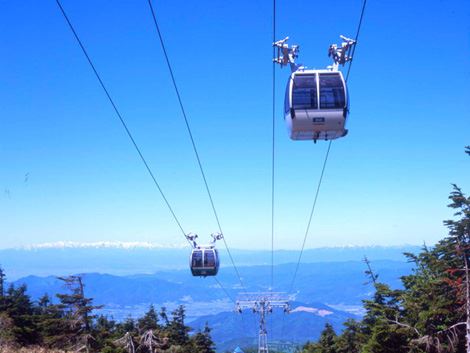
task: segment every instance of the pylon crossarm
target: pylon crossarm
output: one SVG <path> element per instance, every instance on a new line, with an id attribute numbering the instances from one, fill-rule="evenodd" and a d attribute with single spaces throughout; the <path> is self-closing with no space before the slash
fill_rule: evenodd
<path id="1" fill-rule="evenodd" d="M 267 337 L 266 320 L 267 315 L 273 312 L 273 309 L 278 308 L 282 308 L 286 314 L 289 310 L 289 303 L 290 297 L 284 293 L 276 292 L 262 292 L 260 293 L 244 293 L 239 295 L 239 298 L 236 303 L 236 312 L 242 313 L 244 309 L 250 309 L 255 313 L 259 314 L 259 330 L 258 353 L 269 353 Z"/>

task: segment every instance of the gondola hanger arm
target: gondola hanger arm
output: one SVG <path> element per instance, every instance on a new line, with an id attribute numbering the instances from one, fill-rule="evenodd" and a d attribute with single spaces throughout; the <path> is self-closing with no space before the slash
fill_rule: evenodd
<path id="1" fill-rule="evenodd" d="M 192 232 L 185 235 L 188 240 L 192 245 L 195 250 L 198 246 L 196 240 L 198 237 L 198 235 Z"/>
<path id="2" fill-rule="evenodd" d="M 277 57 L 273 58 L 273 62 L 278 63 L 281 67 L 286 66 L 289 64 L 292 72 L 298 71 L 297 70 L 302 67 L 294 61 L 298 57 L 298 53 L 301 48 L 297 45 L 292 45 L 290 48 L 287 42 L 289 37 L 284 38 L 284 39 L 274 42 L 272 46 L 277 47 Z"/>
<path id="3" fill-rule="evenodd" d="M 199 248 L 199 246 L 196 240 L 198 237 L 198 235 L 194 233 L 191 232 L 186 235 L 186 238 L 189 240 L 193 247 L 195 249 Z M 216 241 L 224 239 L 223 238 L 223 234 L 219 232 L 216 232 L 211 234 L 212 239 L 209 246 L 213 248 L 215 245 Z"/>
<path id="4" fill-rule="evenodd" d="M 213 247 L 215 247 L 215 244 L 217 240 L 222 240 L 223 238 L 223 234 L 219 232 L 215 232 L 217 233 L 212 233 L 211 235 L 212 239 L 210 245 Z"/>
<path id="5" fill-rule="evenodd" d="M 338 71 L 339 65 L 343 66 L 348 62 L 352 60 L 351 51 L 356 44 L 356 40 L 347 37 L 341 34 L 340 37 L 343 41 L 339 47 L 337 44 L 331 44 L 328 50 L 328 56 L 332 58 L 334 63 L 327 68 L 333 71 Z"/>

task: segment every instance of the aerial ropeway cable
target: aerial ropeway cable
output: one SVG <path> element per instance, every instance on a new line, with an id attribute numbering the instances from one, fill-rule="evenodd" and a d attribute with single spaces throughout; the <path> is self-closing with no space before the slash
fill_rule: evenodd
<path id="1" fill-rule="evenodd" d="M 277 50 L 277 56 L 272 60 L 282 67 L 288 65 L 292 69 L 287 84 L 284 105 L 284 117 L 290 138 L 294 140 L 312 140 L 316 143 L 318 139 L 329 140 L 321 172 L 298 259 L 292 280 L 289 292 L 292 292 L 295 281 L 315 210 L 331 147 L 332 140 L 346 136 L 348 131 L 345 127 L 349 109 L 348 91 L 345 80 L 338 66 L 343 66 L 352 59 L 351 52 L 357 41 L 344 36 L 340 36 L 343 42 L 339 47 L 335 44 L 330 45 L 328 54 L 333 60 L 333 64 L 322 70 L 312 70 L 296 63 L 296 59 L 298 56 L 299 46 L 295 45 L 290 47 L 287 43 L 288 38 L 272 43 Z"/>
<path id="2" fill-rule="evenodd" d="M 349 111 L 349 103 L 347 85 L 351 64 L 349 66 L 346 79 L 338 68 L 350 61 L 354 55 L 355 47 L 360 31 L 366 4 L 364 0 L 359 24 L 355 39 L 342 37 L 343 43 L 339 46 L 334 45 L 330 46 L 329 55 L 333 58 L 334 64 L 326 69 L 322 70 L 311 70 L 295 63 L 298 53 L 299 46 L 289 47 L 286 39 L 272 43 L 278 54 L 274 61 L 282 66 L 290 65 L 292 71 L 287 84 L 286 93 L 284 115 L 290 136 L 293 140 L 330 140 L 307 229 L 307 235 L 312 217 L 331 145 L 331 140 L 347 135 L 346 122 Z M 139 156 L 160 193 L 179 228 L 189 243 L 193 245 L 191 256 L 191 269 L 194 276 L 213 276 L 217 274 L 220 262 L 215 244 L 216 240 L 223 240 L 235 271 L 244 289 L 243 282 L 221 230 L 220 223 L 203 169 L 183 106 L 152 6 L 151 0 L 148 0 L 178 98 L 192 142 L 194 150 L 210 201 L 220 232 L 217 239 L 208 246 L 195 245 L 190 239 L 192 233 L 186 233 L 136 142 L 117 107 L 59 1 L 56 1 L 60 9 L 100 84 Z M 274 217 L 274 120 L 273 123 L 272 214 L 271 235 L 272 239 L 271 278 L 271 289 L 273 281 Z M 198 266 L 197 257 L 202 249 L 202 266 Z M 275 16 L 273 22 L 273 35 L 275 35 Z M 275 81 L 275 74 L 273 70 L 273 90 Z M 275 112 L 273 103 L 273 117 Z M 304 240 L 302 251 L 305 244 Z"/>
<path id="3" fill-rule="evenodd" d="M 60 0 L 55 0 L 61 12 L 74 36 L 85 57 L 97 79 L 113 109 L 117 117 L 124 129 L 132 144 L 139 156 L 154 184 L 158 190 L 177 225 L 182 234 L 186 237 L 186 233 L 182 226 L 180 221 L 173 209 L 163 190 L 158 182 L 156 177 L 146 160 L 141 150 L 133 136 L 117 106 L 103 81 L 86 49 L 71 22 L 60 2 Z M 190 243 L 190 242 L 187 238 L 186 240 Z"/>
<path id="4" fill-rule="evenodd" d="M 199 276 L 203 277 L 216 275 L 219 268 L 220 262 L 217 250 L 214 241 L 224 239 L 222 233 L 213 233 L 213 241 L 210 245 L 204 246 L 195 245 L 195 236 L 191 233 L 186 233 L 181 223 L 153 172 L 143 154 L 135 139 L 127 125 L 125 120 L 96 68 L 92 60 L 60 2 L 60 0 L 55 0 L 60 10 L 90 66 L 121 124 L 150 176 L 155 186 L 158 190 L 179 229 L 185 238 L 192 247 L 190 266 L 191 271 L 194 276 Z M 193 261 L 193 257 L 196 257 L 200 250 L 202 253 L 202 265 L 198 267 L 199 262 L 195 260 Z M 238 271 L 232 258 L 233 264 L 240 281 L 243 285 Z M 194 262 L 195 266 L 191 266 Z M 227 246 L 227 250 L 230 252 Z"/>
<path id="5" fill-rule="evenodd" d="M 219 233 L 223 234 L 221 223 L 218 214 L 209 186 L 199 154 L 194 137 L 193 136 L 189 122 L 178 87 L 176 81 L 172 66 L 166 49 L 162 33 L 160 29 L 153 5 L 152 4 L 152 0 L 147 0 L 157 34 L 166 62 L 177 97 L 180 108 L 187 130 L 199 168 L 201 176 L 203 180 L 213 213 L 219 229 Z M 226 239 L 222 236 L 221 238 L 225 246 L 228 255 L 242 288 L 245 290 L 245 287 L 242 278 L 236 265 Z"/>
<path id="6" fill-rule="evenodd" d="M 271 279 L 270 284 L 271 292 L 274 288 L 274 237 L 275 215 L 275 146 L 276 110 L 276 97 L 275 93 L 276 79 L 276 66 L 274 62 L 272 64 L 272 139 L 271 162 Z M 276 35 L 276 0 L 273 0 L 273 20 L 272 35 L 273 41 L 275 41 Z M 273 56 L 275 53 L 276 48 L 273 47 Z"/>
<path id="7" fill-rule="evenodd" d="M 346 118 L 349 112 L 349 105 L 347 85 L 358 40 L 362 24 L 367 3 L 367 0 L 363 0 L 360 16 L 355 38 L 351 39 L 341 36 L 344 41 L 340 48 L 335 45 L 331 45 L 328 52 L 329 56 L 333 58 L 335 64 L 326 70 L 338 72 L 338 66 L 349 62 L 346 78 L 339 72 L 342 83 L 344 83 L 343 94 L 338 86 L 336 93 L 331 97 L 333 102 L 339 97 L 344 94 L 344 104 L 337 104 L 339 108 L 342 105 L 345 110 L 343 112 L 344 121 L 339 120 L 338 126 L 342 126 L 343 134 L 340 129 L 336 129 L 334 137 L 328 134 L 328 129 L 313 129 L 314 122 L 314 116 L 306 114 L 309 112 L 308 106 L 316 107 L 319 111 L 320 92 L 319 75 L 322 72 L 313 73 L 317 75 L 311 82 L 304 85 L 304 90 L 302 93 L 301 87 L 295 87 L 295 72 L 302 67 L 296 67 L 295 61 L 299 48 L 293 45 L 290 49 L 286 43 L 288 37 L 284 40 L 273 43 L 273 46 L 278 48 L 278 56 L 272 60 L 282 66 L 290 64 L 292 72 L 287 84 L 285 102 L 285 118 L 291 118 L 290 122 L 286 120 L 287 127 L 291 138 L 295 140 L 295 137 L 302 137 L 302 127 L 298 130 L 297 134 L 293 133 L 293 125 L 292 121 L 296 116 L 296 111 L 291 109 L 294 103 L 293 98 L 293 93 L 294 89 L 300 89 L 300 98 L 298 103 L 307 105 L 307 109 L 304 109 L 304 116 L 312 119 L 310 127 L 307 125 L 305 134 L 311 138 L 299 138 L 304 140 L 313 139 L 315 143 L 321 136 L 329 141 L 317 186 L 306 229 L 293 276 L 290 284 L 289 293 L 293 293 L 295 283 L 299 269 L 317 202 L 329 156 L 332 142 L 334 138 L 344 137 L 348 132 L 345 128 Z M 281 340 L 284 336 L 285 322 L 283 317 L 281 332 Z M 306 99 L 310 94 L 310 102 Z M 316 90 L 316 94 L 311 92 Z M 327 96 L 322 99 L 326 100 Z"/>
<path id="8" fill-rule="evenodd" d="M 290 47 L 287 43 L 288 38 L 272 43 L 277 49 L 277 57 L 272 59 L 283 67 L 290 64 L 291 74 L 287 83 L 284 107 L 284 116 L 291 140 L 311 140 L 315 142 L 319 139 L 329 140 L 314 198 L 302 244 L 289 290 L 292 293 L 316 206 L 330 152 L 332 140 L 346 136 L 348 131 L 345 127 L 347 117 L 349 113 L 349 104 L 347 84 L 364 16 L 367 0 L 364 0 L 362 6 L 355 38 L 351 39 L 341 35 L 340 37 L 343 41 L 340 46 L 333 44 L 329 47 L 328 54 L 333 60 L 333 64 L 322 70 L 309 70 L 295 62 L 298 56 L 299 46 L 295 45 Z M 343 66 L 349 62 L 346 79 L 339 69 L 339 65 Z"/>

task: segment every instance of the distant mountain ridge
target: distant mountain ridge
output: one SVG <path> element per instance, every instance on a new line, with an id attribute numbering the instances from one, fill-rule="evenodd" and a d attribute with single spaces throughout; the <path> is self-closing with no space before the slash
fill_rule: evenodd
<path id="1" fill-rule="evenodd" d="M 59 243 L 48 243 L 32 247 L 0 250 L 0 264 L 6 271 L 12 280 L 29 275 L 45 276 L 50 275 L 64 275 L 76 273 L 90 273 L 95 272 L 119 275 L 128 275 L 138 273 L 153 273 L 157 271 L 187 268 L 188 264 L 189 249 L 185 247 L 179 247 L 167 248 L 157 244 L 149 243 L 131 243 L 109 242 L 79 243 L 63 242 Z M 302 263 L 361 261 L 365 255 L 372 261 L 381 260 L 404 261 L 403 252 L 419 252 L 419 246 L 388 247 L 381 246 L 359 247 L 347 246 L 349 247 L 321 248 L 308 249 L 303 252 Z M 249 266 L 270 264 L 271 258 L 271 252 L 267 250 L 249 250 L 231 249 L 232 254 L 237 266 Z M 297 261 L 298 255 L 298 250 L 276 250 L 274 254 L 275 264 L 285 264 Z M 223 268 L 231 265 L 224 248 L 220 251 Z"/>
<path id="2" fill-rule="evenodd" d="M 235 313 L 232 299 L 236 299 L 242 290 L 232 267 L 222 267 L 216 281 L 212 278 L 197 278 L 192 276 L 187 268 L 180 270 L 161 270 L 151 274 L 137 274 L 122 276 L 110 274 L 76 272 L 82 273 L 86 296 L 94 298 L 94 304 L 105 306 L 99 312 L 120 321 L 130 316 L 141 317 L 152 304 L 158 308 L 164 305 L 170 312 L 179 305 L 186 305 L 188 324 L 196 330 L 201 329 L 207 321 L 211 327 L 214 339 L 218 345 L 218 350 L 222 351 L 236 340 L 249 344 L 256 343 L 257 326 L 255 317 L 249 310 L 241 315 Z M 340 331 L 343 322 L 349 318 L 359 318 L 363 311 L 362 300 L 370 297 L 373 292 L 372 284 L 366 284 L 364 262 L 360 261 L 338 261 L 301 263 L 292 295 L 292 314 L 284 315 L 282 311 L 273 313 L 273 326 L 269 328 L 271 338 L 278 341 L 300 342 L 316 339 L 327 321 Z M 54 275 L 42 277 L 30 275 L 12 282 L 15 286 L 26 285 L 28 293 L 34 301 L 46 293 L 54 299 L 56 294 L 66 291 L 62 282 Z M 400 288 L 400 277 L 411 272 L 412 265 L 404 261 L 372 260 L 372 266 L 382 282 L 390 284 L 392 288 Z M 238 266 L 247 292 L 265 292 L 269 290 L 271 265 Z M 274 267 L 274 291 L 286 291 L 290 286 L 296 263 L 279 264 Z M 94 260 L 93 266 L 99 264 L 99 257 Z M 218 282 L 223 284 L 224 289 L 220 288 Z"/>
<path id="3" fill-rule="evenodd" d="M 25 245 L 17 247 L 1 249 L 0 250 L 28 250 L 51 249 L 78 248 L 105 248 L 128 249 L 137 249 L 141 248 L 146 249 L 164 249 L 187 248 L 187 243 L 185 242 L 177 244 L 163 244 L 154 242 L 136 241 L 97 241 L 89 242 L 67 241 L 57 241 L 55 242 L 48 242 Z M 307 249 L 308 250 L 331 249 L 371 249 L 399 249 L 417 246 L 408 244 L 391 246 L 383 245 L 368 245 L 370 246 L 354 245 L 348 245 L 330 246 Z M 276 250 L 279 251 L 296 251 L 291 249 L 285 249 L 283 250 Z M 249 250 L 247 251 L 264 251 L 259 249 Z M 248 249 L 235 249 L 243 251 Z"/>
<path id="4" fill-rule="evenodd" d="M 201 278 L 193 277 L 188 270 L 170 270 L 147 274 L 119 276 L 109 274 L 87 273 L 83 275 L 87 295 L 94 298 L 96 304 L 105 305 L 104 311 L 119 320 L 131 314 L 135 316 L 142 314 L 151 304 L 173 308 L 180 304 L 188 305 L 188 317 L 196 318 L 202 315 L 213 314 L 233 309 L 233 304 L 226 293 L 232 298 L 236 298 L 242 289 L 232 268 L 222 268 L 217 278 L 224 287 L 223 291 L 213 278 Z M 369 296 L 372 291 L 371 285 L 365 285 L 364 264 L 360 261 L 352 262 L 339 262 L 301 264 L 292 296 L 297 301 L 307 304 L 322 303 L 339 311 L 349 312 L 355 315 L 361 306 L 361 301 Z M 26 284 L 30 295 L 36 300 L 47 292 L 52 297 L 64 291 L 63 284 L 56 276 L 26 276 L 12 283 L 16 285 Z M 245 284 L 245 289 L 250 292 L 269 291 L 269 282 L 270 266 L 251 266 L 238 268 Z M 399 277 L 411 271 L 411 263 L 383 260 L 373 262 L 372 265 L 382 280 L 395 288 L 400 287 Z M 275 291 L 287 291 L 290 287 L 296 264 L 275 265 L 274 272 Z"/>
<path id="5" fill-rule="evenodd" d="M 33 244 L 14 248 L 20 250 L 29 250 L 50 249 L 81 248 L 85 248 L 89 249 L 94 248 L 134 249 L 164 249 L 185 248 L 187 245 L 187 243 L 175 244 L 162 244 L 151 242 L 133 242 L 111 241 L 84 242 L 68 241 L 56 241 L 58 242 L 53 242 Z"/>

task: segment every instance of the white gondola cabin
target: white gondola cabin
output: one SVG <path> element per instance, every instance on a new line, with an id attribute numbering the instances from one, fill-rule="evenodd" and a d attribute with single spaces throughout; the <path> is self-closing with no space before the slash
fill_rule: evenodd
<path id="1" fill-rule="evenodd" d="M 344 41 L 339 47 L 335 43 L 329 47 L 328 55 L 333 58 L 334 64 L 323 70 L 315 70 L 307 69 L 303 66 L 296 64 L 295 60 L 298 56 L 299 46 L 295 45 L 290 47 L 287 43 L 288 37 L 272 44 L 278 48 L 274 62 L 282 66 L 290 65 L 292 71 L 287 84 L 284 105 L 284 117 L 290 138 L 294 140 L 332 140 L 345 136 L 348 131 L 345 127 L 349 111 L 349 100 L 346 82 L 342 74 L 338 69 L 339 65 L 343 65 L 352 59 L 350 55 L 352 47 L 356 44 L 355 40 L 340 36 Z"/>
<path id="2" fill-rule="evenodd" d="M 220 263 L 217 249 L 211 247 L 207 247 L 199 246 L 192 250 L 190 258 L 190 266 L 191 272 L 193 276 L 200 276 L 204 277 L 209 276 L 213 276 L 217 275 L 219 268 Z"/>
<path id="3" fill-rule="evenodd" d="M 321 139 L 328 140 L 336 139 L 344 136 L 348 133 L 345 128 L 348 111 L 348 94 L 345 81 L 340 71 L 322 70 L 305 70 L 299 69 L 291 74 L 286 89 L 284 109 L 284 116 L 286 125 L 291 139 L 296 140 L 317 140 Z"/>
<path id="4" fill-rule="evenodd" d="M 192 275 L 200 277 L 212 276 L 216 276 L 218 272 L 220 264 L 219 255 L 217 250 L 215 247 L 216 241 L 223 239 L 223 235 L 220 233 L 215 233 L 211 234 L 212 240 L 209 245 L 198 245 L 196 239 L 198 238 L 198 234 L 190 233 L 186 235 L 186 237 L 192 245 L 193 248 L 190 255 L 189 264 L 191 271 Z"/>

